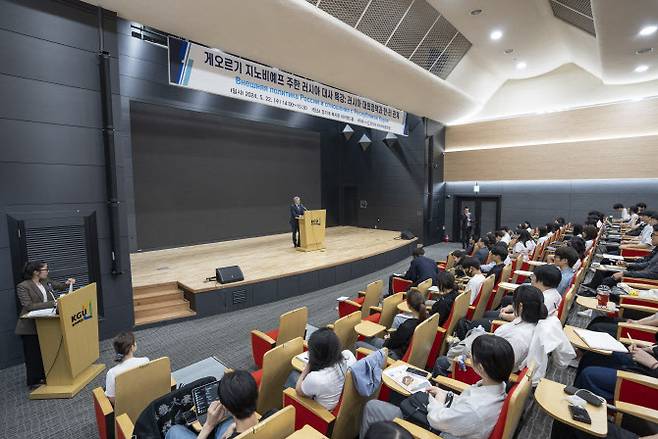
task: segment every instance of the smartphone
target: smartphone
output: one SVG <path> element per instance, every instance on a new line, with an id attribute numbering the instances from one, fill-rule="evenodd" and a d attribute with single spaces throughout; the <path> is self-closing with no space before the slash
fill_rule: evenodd
<path id="1" fill-rule="evenodd" d="M 427 376 L 427 372 L 410 367 L 409 366 L 406 370 L 406 372 L 415 374 L 424 378 L 428 377 Z"/>
<path id="2" fill-rule="evenodd" d="M 586 409 L 580 407 L 569 405 L 569 410 L 571 414 L 572 419 L 581 422 L 588 424 L 591 424 L 591 419 Z"/>
<path id="3" fill-rule="evenodd" d="M 564 393 L 565 393 L 568 395 L 574 395 L 579 389 L 573 386 L 566 386 L 564 389 Z"/>

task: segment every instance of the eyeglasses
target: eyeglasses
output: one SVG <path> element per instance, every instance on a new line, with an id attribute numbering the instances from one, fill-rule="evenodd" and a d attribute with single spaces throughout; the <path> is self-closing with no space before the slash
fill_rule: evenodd
<path id="1" fill-rule="evenodd" d="M 49 270 L 48 268 L 44 268 L 39 270 L 41 272 L 48 272 Z"/>

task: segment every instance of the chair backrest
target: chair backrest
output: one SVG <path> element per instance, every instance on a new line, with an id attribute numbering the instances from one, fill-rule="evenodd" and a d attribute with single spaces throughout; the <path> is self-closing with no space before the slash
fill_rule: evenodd
<path id="1" fill-rule="evenodd" d="M 415 327 L 415 329 L 410 344 L 404 357 L 404 361 L 417 367 L 424 369 L 437 332 L 439 316 L 438 314 L 434 314 Z"/>
<path id="2" fill-rule="evenodd" d="M 122 414 L 115 419 L 115 425 L 116 439 L 132 439 L 133 435 L 134 427 L 133 423 L 127 414 Z"/>
<path id="3" fill-rule="evenodd" d="M 404 301 L 404 294 L 401 292 L 386 297 L 383 301 L 382 308 L 382 312 L 380 317 L 379 324 L 384 326 L 390 328 L 397 312 L 397 305 Z"/>
<path id="4" fill-rule="evenodd" d="M 446 271 L 454 267 L 456 259 L 452 253 L 450 253 L 447 258 L 446 263 L 445 269 Z"/>
<path id="5" fill-rule="evenodd" d="M 490 295 L 489 302 L 485 310 L 493 310 L 498 308 L 506 291 L 505 289 L 498 287 L 494 295 Z M 505 265 L 502 270 L 500 280 L 497 285 L 498 285 L 502 282 L 507 282 L 511 273 L 511 263 Z"/>
<path id="6" fill-rule="evenodd" d="M 162 357 L 149 362 L 145 364 L 126 371 L 116 376 L 115 381 L 116 396 L 114 409 L 115 417 L 125 413 L 131 419 L 137 419 L 142 411 L 154 400 L 170 392 L 171 390 L 171 369 L 169 357 Z"/>
<path id="7" fill-rule="evenodd" d="M 308 317 L 308 311 L 307 307 L 302 307 L 285 313 L 280 316 L 279 330 L 275 344 L 279 345 L 298 337 L 304 338 Z"/>
<path id="8" fill-rule="evenodd" d="M 571 286 L 567 291 L 562 300 L 558 308 L 558 317 L 563 327 L 565 324 L 575 295 L 574 286 Z"/>
<path id="9" fill-rule="evenodd" d="M 428 292 L 429 288 L 432 286 L 433 282 L 432 278 L 429 278 L 419 283 L 417 287 L 418 291 L 422 294 L 424 299 L 427 300 Z"/>
<path id="10" fill-rule="evenodd" d="M 362 397 L 356 390 L 353 381 L 351 370 L 348 369 L 345 378 L 345 382 L 341 399 L 340 406 L 337 412 L 332 432 L 331 437 L 337 439 L 358 437 L 360 430 L 364 406 L 373 397 Z M 374 391 L 373 396 L 378 395 L 380 391 Z"/>
<path id="11" fill-rule="evenodd" d="M 524 260 L 522 254 L 519 254 L 516 258 L 516 259 L 512 261 L 512 270 L 516 271 L 521 269 L 523 265 Z M 512 279 L 511 282 L 513 283 L 517 283 L 518 275 L 516 273 L 512 275 Z"/>
<path id="12" fill-rule="evenodd" d="M 245 431 L 236 437 L 236 439 L 284 439 L 294 433 L 295 429 L 295 406 L 289 405 L 278 411 L 253 427 Z"/>
<path id="13" fill-rule="evenodd" d="M 282 392 L 286 381 L 292 370 L 292 366 L 291 362 L 293 357 L 303 352 L 304 347 L 303 342 L 303 338 L 298 337 L 274 348 L 270 350 L 264 355 L 263 362 L 263 372 L 259 390 L 259 394 L 257 406 L 257 412 L 262 414 L 272 409 L 280 409 L 282 406 Z"/>
<path id="14" fill-rule="evenodd" d="M 519 422 L 532 387 L 529 377 L 532 374 L 525 368 L 519 375 L 517 382 L 509 391 L 505 399 L 498 421 L 488 439 L 512 439 Z"/>
<path id="15" fill-rule="evenodd" d="M 382 294 L 383 288 L 383 280 L 378 280 L 368 284 L 365 291 L 365 295 L 364 300 L 362 304 L 361 311 L 361 317 L 365 318 L 369 316 L 370 308 L 372 306 L 376 306 L 379 302 Z"/>
<path id="16" fill-rule="evenodd" d="M 358 335 L 354 329 L 354 328 L 361 320 L 361 311 L 356 311 L 335 321 L 333 329 L 341 343 L 342 349 L 346 349 L 351 350 L 356 342 Z"/>
<path id="17" fill-rule="evenodd" d="M 456 297 L 453 303 L 450 315 L 447 321 L 446 334 L 451 336 L 459 320 L 463 318 L 467 315 L 470 302 L 470 292 L 463 292 Z"/>
<path id="18" fill-rule="evenodd" d="M 475 306 L 475 310 L 472 317 L 472 320 L 476 320 L 482 318 L 494 286 L 495 279 L 495 275 L 489 275 L 482 284 L 480 288 L 480 291 L 476 299 L 477 302 Z"/>

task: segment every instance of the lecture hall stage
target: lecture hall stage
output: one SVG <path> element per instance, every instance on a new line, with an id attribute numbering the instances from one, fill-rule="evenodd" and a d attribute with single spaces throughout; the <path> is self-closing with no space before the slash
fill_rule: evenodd
<path id="1" fill-rule="evenodd" d="M 331 286 L 365 275 L 396 263 L 410 255 L 416 240 L 399 240 L 400 232 L 347 226 L 327 228 L 324 251 L 300 252 L 293 248 L 289 233 L 131 254 L 131 263 L 136 325 L 141 325 L 194 316 L 200 317 L 232 311 L 288 298 Z M 204 282 L 207 277 L 214 276 L 215 267 L 239 265 L 244 275 L 245 281 L 223 285 L 216 282 Z"/>

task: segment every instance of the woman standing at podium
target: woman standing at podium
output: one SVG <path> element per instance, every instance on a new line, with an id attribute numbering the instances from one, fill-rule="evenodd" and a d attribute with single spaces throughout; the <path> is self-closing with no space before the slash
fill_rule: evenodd
<path id="1" fill-rule="evenodd" d="M 56 302 L 55 291 L 62 291 L 67 289 L 69 285 L 75 283 L 75 279 L 69 278 L 64 284 L 47 278 L 49 272 L 47 263 L 41 261 L 25 263 L 24 272 L 24 280 L 16 286 L 16 292 L 21 309 L 15 331 L 22 338 L 27 376 L 27 385 L 32 388 L 44 383 L 45 377 L 35 322 L 31 319 L 22 319 L 19 317 L 33 310 L 55 308 Z"/>

